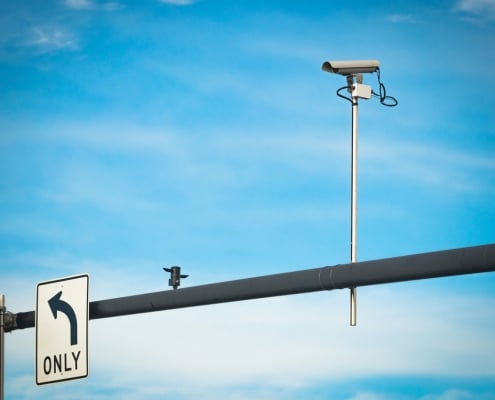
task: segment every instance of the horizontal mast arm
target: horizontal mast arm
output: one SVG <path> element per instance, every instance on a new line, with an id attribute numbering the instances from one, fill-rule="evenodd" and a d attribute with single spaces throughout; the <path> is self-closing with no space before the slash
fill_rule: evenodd
<path id="1" fill-rule="evenodd" d="M 406 281 L 495 271 L 495 244 L 486 245 L 433 252 L 317 268 L 190 287 L 177 290 L 169 290 L 89 302 L 89 319 L 95 319 L 221 303 L 303 293 Z M 35 311 L 21 313 L 11 314 L 5 321 L 5 331 L 35 327 Z"/>

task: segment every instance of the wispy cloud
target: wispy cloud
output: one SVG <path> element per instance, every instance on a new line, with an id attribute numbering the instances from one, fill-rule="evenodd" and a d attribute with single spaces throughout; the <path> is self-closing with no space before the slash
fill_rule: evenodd
<path id="1" fill-rule="evenodd" d="M 197 1 L 195 0 L 159 0 L 159 2 L 166 4 L 182 6 L 194 4 Z"/>
<path id="2" fill-rule="evenodd" d="M 21 46 L 34 48 L 37 53 L 47 53 L 60 50 L 69 50 L 73 51 L 78 49 L 79 46 L 75 37 L 72 33 L 62 28 L 54 26 L 37 26 L 28 31 L 25 40 L 20 44 Z"/>
<path id="3" fill-rule="evenodd" d="M 410 23 L 414 22 L 414 18 L 412 15 L 408 14 L 390 14 L 386 16 L 387 20 L 393 23 Z"/>
<path id="4" fill-rule="evenodd" d="M 50 27 L 38 27 L 33 29 L 31 41 L 27 42 L 26 45 L 31 46 L 35 46 L 43 50 L 43 52 L 48 51 L 63 49 L 76 50 L 78 47 L 76 40 L 72 34 L 60 28 Z"/>
<path id="5" fill-rule="evenodd" d="M 0 26 L 2 26 L 2 34 L 0 40 L 0 56 L 4 59 L 16 59 L 44 54 L 55 53 L 61 51 L 77 51 L 80 47 L 79 38 L 75 32 L 75 27 L 66 21 L 64 16 L 60 14 L 60 8 L 57 4 L 52 7 L 44 7 L 42 5 L 38 11 L 35 6 L 26 4 L 24 9 L 19 10 L 15 9 L 8 9 L 1 11 L 5 13 L 0 18 Z"/>
<path id="6" fill-rule="evenodd" d="M 91 9 L 94 7 L 94 3 L 90 0 L 65 0 L 65 4 L 70 8 L 77 9 Z"/>
<path id="7" fill-rule="evenodd" d="M 97 3 L 91 0 L 65 0 L 66 7 L 76 10 L 97 10 L 112 11 L 124 8 L 124 5 L 117 2 L 109 2 Z"/>
<path id="8" fill-rule="evenodd" d="M 381 394 L 369 392 L 361 392 L 350 398 L 349 400 L 387 400 L 389 399 L 385 396 Z"/>
<path id="9" fill-rule="evenodd" d="M 350 398 L 347 400 L 411 400 L 415 399 L 420 400 L 488 400 L 492 398 L 492 394 L 488 393 L 477 393 L 469 390 L 451 388 L 438 393 L 433 393 L 424 395 L 420 397 L 415 397 L 414 394 L 401 394 L 382 391 L 378 392 L 366 391 L 361 392 Z M 455 387 L 455 382 L 452 383 Z"/>
<path id="10" fill-rule="evenodd" d="M 491 191 L 491 188 L 487 187 L 483 177 L 493 174 L 495 170 L 495 161 L 489 156 L 481 154 L 464 153 L 456 149 L 430 144 L 421 144 L 413 142 L 403 141 L 388 142 L 363 140 L 361 156 L 366 165 L 362 170 L 368 174 L 386 178 L 391 174 L 400 179 L 406 179 L 411 182 L 429 187 L 435 186 L 457 192 L 468 192 Z"/>
<path id="11" fill-rule="evenodd" d="M 196 135 L 171 128 L 154 129 L 122 124 L 94 123 L 89 124 L 80 122 L 69 125 L 63 124 L 51 125 L 44 129 L 51 134 L 36 135 L 38 128 L 34 129 L 29 140 L 44 140 L 46 144 L 54 145 L 85 146 L 96 154 L 102 151 L 127 156 L 144 157 L 150 162 L 155 162 L 162 175 L 170 173 L 170 179 L 187 181 L 197 187 L 207 176 L 209 184 L 231 185 L 262 183 L 267 171 L 275 168 L 288 169 L 298 174 L 315 176 L 328 175 L 330 170 L 333 177 L 337 178 L 347 174 L 348 140 L 340 135 L 325 133 L 298 131 L 268 134 L 262 131 L 256 134 L 239 132 L 211 132 L 206 136 Z M 465 192 L 492 191 L 491 187 L 484 180 L 495 172 L 495 162 L 490 156 L 480 153 L 462 152 L 457 149 L 428 143 L 418 143 L 413 141 L 369 140 L 364 137 L 361 144 L 360 161 L 363 165 L 362 173 L 381 179 L 395 178 L 427 187 L 435 186 L 451 192 Z M 78 179 L 67 179 L 76 182 L 89 182 L 78 174 Z M 64 191 L 63 199 L 73 190 Z M 74 168 L 67 171 L 81 171 L 73 164 Z M 90 192 L 81 198 L 88 197 Z"/>
<path id="12" fill-rule="evenodd" d="M 490 399 L 493 394 L 486 394 L 486 395 L 479 393 L 472 393 L 468 390 L 454 389 L 449 389 L 439 394 L 430 394 L 422 396 L 420 400 L 480 400 L 486 400 Z"/>
<path id="13" fill-rule="evenodd" d="M 495 0 L 459 0 L 455 6 L 455 10 L 466 13 L 477 18 L 486 20 L 487 19 L 491 20 L 495 18 Z"/>

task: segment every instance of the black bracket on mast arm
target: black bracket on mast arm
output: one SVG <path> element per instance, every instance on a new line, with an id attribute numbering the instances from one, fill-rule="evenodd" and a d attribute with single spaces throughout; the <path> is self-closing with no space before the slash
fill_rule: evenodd
<path id="1" fill-rule="evenodd" d="M 169 286 L 172 286 L 175 291 L 180 285 L 180 280 L 181 278 L 185 279 L 190 275 L 185 275 L 180 273 L 181 267 L 177 266 L 173 266 L 170 268 L 163 268 L 163 270 L 170 273 Z"/>

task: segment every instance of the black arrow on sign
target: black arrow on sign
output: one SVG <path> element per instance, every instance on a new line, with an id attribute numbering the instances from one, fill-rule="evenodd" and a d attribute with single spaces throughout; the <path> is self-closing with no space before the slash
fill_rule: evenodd
<path id="1" fill-rule="evenodd" d="M 72 307 L 66 302 L 61 299 L 62 291 L 60 291 L 48 301 L 51 310 L 55 319 L 57 319 L 57 312 L 59 311 L 65 314 L 69 320 L 70 325 L 70 329 L 71 345 L 77 345 L 77 321 L 75 313 Z"/>

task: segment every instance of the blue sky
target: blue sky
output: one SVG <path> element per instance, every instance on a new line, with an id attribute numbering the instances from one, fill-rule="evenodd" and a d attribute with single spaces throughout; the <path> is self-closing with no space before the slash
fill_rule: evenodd
<path id="1" fill-rule="evenodd" d="M 348 262 L 350 227 L 350 104 L 334 94 L 345 78 L 320 71 L 324 60 L 379 59 L 386 92 L 399 100 L 398 108 L 382 107 L 377 99 L 359 102 L 359 172 L 358 261 L 495 242 L 495 130 L 493 66 L 495 62 L 495 1 L 489 0 L 336 2 L 184 0 L 111 1 L 48 1 L 0 2 L 0 288 L 12 313 L 35 309 L 37 282 L 84 273 L 90 274 L 90 301 L 168 289 L 164 266 L 179 265 L 191 276 L 182 282 L 183 287 Z M 358 289 L 358 327 L 349 327 L 348 290 L 326 292 L 90 321 L 89 378 L 39 387 L 35 383 L 35 329 L 14 332 L 6 337 L 6 398 L 11 399 L 165 399 L 251 399 L 458 400 L 495 398 L 495 275 L 484 274 L 362 288 Z M 365 75 L 365 83 L 378 90 L 377 75 Z"/>

